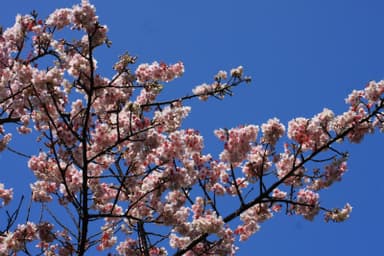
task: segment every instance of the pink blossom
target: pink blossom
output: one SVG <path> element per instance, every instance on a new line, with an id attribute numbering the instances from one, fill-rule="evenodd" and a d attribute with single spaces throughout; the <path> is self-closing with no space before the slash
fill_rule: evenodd
<path id="1" fill-rule="evenodd" d="M 356 107 L 361 103 L 364 96 L 364 91 L 362 90 L 353 90 L 348 96 L 345 100 L 346 103 L 350 105 L 352 106 L 350 107 Z"/>
<path id="2" fill-rule="evenodd" d="M 137 246 L 136 240 L 135 240 L 131 238 L 128 238 L 124 241 L 119 243 L 119 244 L 116 248 L 117 252 L 121 255 L 128 256 L 137 254 L 138 244 Z"/>
<path id="3" fill-rule="evenodd" d="M 59 30 L 69 25 L 72 19 L 72 10 L 68 8 L 61 8 L 63 9 L 59 9 L 55 10 L 52 14 L 50 14 L 46 21 L 46 24 L 49 26 L 53 26 L 57 28 Z"/>
<path id="4" fill-rule="evenodd" d="M 314 190 L 318 190 L 329 187 L 330 186 L 336 181 L 340 181 L 344 173 L 346 172 L 347 168 L 347 163 L 344 158 L 332 161 L 332 162 L 324 167 L 325 171 L 321 178 L 315 180 L 309 187 L 309 188 Z"/>
<path id="5" fill-rule="evenodd" d="M 46 243 L 50 243 L 54 241 L 55 238 L 53 233 L 52 230 L 54 226 L 53 225 L 53 224 L 46 222 L 42 222 L 37 225 L 38 235 L 39 239 L 44 242 Z"/>
<path id="6" fill-rule="evenodd" d="M 147 63 L 139 65 L 135 73 L 137 77 L 138 82 L 143 83 L 150 81 L 163 81 L 168 82 L 176 78 L 181 76 L 184 72 L 184 66 L 182 62 L 179 62 L 175 64 L 169 65 L 168 65 L 164 63 L 153 62 L 152 64 L 147 64 Z"/>
<path id="7" fill-rule="evenodd" d="M 4 150 L 4 148 L 5 150 L 8 144 L 11 140 L 12 138 L 12 134 L 8 133 L 7 134 L 3 136 L 0 140 L 0 152 Z"/>
<path id="8" fill-rule="evenodd" d="M 261 146 L 262 145 L 256 145 L 258 146 L 253 146 L 247 156 L 247 158 L 248 162 L 243 166 L 242 170 L 246 177 L 248 181 L 252 182 L 256 182 L 258 180 L 260 176 L 264 175 L 272 165 L 271 161 L 268 158 L 268 154 L 270 153 Z"/>
<path id="9" fill-rule="evenodd" d="M 32 156 L 28 162 L 28 166 L 34 173 L 37 178 L 41 180 L 50 181 L 57 183 L 61 183 L 61 178 L 59 177 L 62 177 L 59 171 L 59 168 L 56 163 L 53 159 L 49 158 L 47 154 L 43 152 L 42 152 L 37 156 Z"/>
<path id="10" fill-rule="evenodd" d="M 57 184 L 53 182 L 43 181 L 36 181 L 35 183 L 30 185 L 32 192 L 32 198 L 34 201 L 41 202 L 49 202 L 53 200 L 51 193 L 54 193 L 58 189 Z"/>
<path id="11" fill-rule="evenodd" d="M 221 129 L 219 130 L 215 130 L 215 134 L 220 140 L 225 142 L 224 151 L 220 154 L 220 158 L 222 161 L 231 163 L 234 167 L 239 165 L 246 158 L 247 154 L 251 149 L 251 143 L 256 141 L 257 134 L 259 129 L 256 125 L 252 125 L 245 126 L 228 130 Z"/>
<path id="12" fill-rule="evenodd" d="M 97 250 L 102 251 L 113 246 L 117 241 L 117 240 L 116 236 L 113 236 L 113 228 L 111 228 L 107 226 L 103 226 L 102 229 L 103 229 L 102 234 L 101 240 L 99 245 L 97 246 Z"/>
<path id="13" fill-rule="evenodd" d="M 243 74 L 243 67 L 241 66 L 236 67 L 238 68 L 231 69 L 230 73 L 232 77 L 236 77 L 240 78 Z"/>
<path id="14" fill-rule="evenodd" d="M 166 107 L 161 111 L 155 111 L 154 120 L 156 124 L 159 124 L 159 128 L 163 131 L 168 132 L 172 132 L 179 128 L 183 119 L 187 117 L 191 109 L 192 108 L 188 107 L 182 106 L 180 102 L 176 102 L 171 105 Z"/>
<path id="15" fill-rule="evenodd" d="M 240 215 L 240 218 L 243 222 L 243 224 L 238 226 L 235 231 L 235 234 L 240 235 L 240 241 L 244 241 L 246 240 L 252 235 L 260 229 L 260 228 L 259 224 L 271 218 L 272 214 L 270 210 L 267 205 L 268 204 L 261 203 L 263 204 L 257 204 L 244 212 Z"/>
<path id="16" fill-rule="evenodd" d="M 28 29 L 33 23 L 33 18 L 29 15 L 22 16 L 17 14 L 14 26 L 5 30 L 2 36 L 8 43 L 8 47 L 13 51 L 16 51 L 18 47 L 21 47 L 23 41 Z"/>
<path id="17" fill-rule="evenodd" d="M 300 161 L 293 155 L 287 151 L 279 155 L 279 159 L 276 164 L 277 174 L 278 178 L 280 179 L 284 179 L 284 184 L 289 185 L 298 186 L 302 185 L 302 175 L 303 175 L 305 171 L 302 167 L 300 168 L 292 169 L 296 166 L 300 164 Z"/>
<path id="18" fill-rule="evenodd" d="M 195 200 L 195 204 L 192 205 L 192 210 L 194 214 L 194 219 L 197 219 L 201 217 L 199 216 L 202 216 L 204 208 L 204 201 L 202 197 L 197 197 Z"/>
<path id="19" fill-rule="evenodd" d="M 239 194 L 238 190 L 237 190 L 238 187 L 240 192 L 242 189 L 247 188 L 249 184 L 249 183 L 245 178 L 241 177 L 238 178 L 234 181 L 236 182 L 232 182 L 230 186 L 226 188 L 226 192 L 231 195 L 235 195 Z M 236 188 L 235 183 L 237 186 L 237 188 Z"/>
<path id="20" fill-rule="evenodd" d="M 287 195 L 287 192 L 281 191 L 280 189 L 276 188 L 275 188 L 272 193 L 272 197 L 278 199 L 285 199 Z"/>
<path id="21" fill-rule="evenodd" d="M 224 223 L 221 216 L 218 217 L 216 214 L 212 213 L 213 214 L 206 214 L 203 216 L 194 219 L 191 224 L 193 230 L 203 234 L 205 233 L 214 234 L 218 234 L 222 229 L 224 225 Z"/>
<path id="22" fill-rule="evenodd" d="M 205 101 L 210 97 L 208 96 L 214 92 L 214 88 L 212 86 L 205 83 L 203 84 L 198 86 L 193 89 L 193 93 L 196 95 L 199 95 L 199 99 L 203 101 Z"/>
<path id="23" fill-rule="evenodd" d="M 261 125 L 261 128 L 263 135 L 261 139 L 262 142 L 265 143 L 271 144 L 272 146 L 275 145 L 278 140 L 283 136 L 285 132 L 285 128 L 283 124 L 280 123 L 279 119 L 275 118 L 271 119 L 269 119 L 267 123 Z"/>
<path id="24" fill-rule="evenodd" d="M 72 10 L 72 18 L 71 22 L 74 24 L 74 28 L 77 29 L 84 29 L 89 33 L 91 33 L 95 31 L 95 26 L 98 20 L 98 16 L 96 16 L 96 10 L 94 6 L 90 4 L 88 0 L 82 0 L 80 5 L 75 5 Z"/>
<path id="25" fill-rule="evenodd" d="M 369 82 L 364 90 L 364 94 L 369 103 L 373 103 L 377 102 L 380 98 L 380 97 L 384 92 L 384 82 L 383 80 L 378 82 L 372 81 Z"/>
<path id="26" fill-rule="evenodd" d="M 297 194 L 297 200 L 298 204 L 294 207 L 296 213 L 304 216 L 305 219 L 309 220 L 313 220 L 314 217 L 318 214 L 319 210 L 319 194 L 307 189 L 301 189 Z"/>
<path id="27" fill-rule="evenodd" d="M 4 188 L 4 184 L 2 183 L 0 183 L 0 197 L 3 201 L 1 205 L 5 205 L 9 204 L 9 203 L 13 198 L 13 191 L 12 187 L 11 189 L 6 189 Z"/>
<path id="28" fill-rule="evenodd" d="M 336 116 L 332 124 L 333 128 L 338 135 L 344 132 L 349 129 L 352 131 L 348 133 L 347 136 L 350 141 L 354 143 L 359 143 L 364 138 L 365 134 L 373 132 L 373 124 L 369 122 L 362 122 L 362 118 L 367 114 L 365 110 L 361 107 L 360 107 L 355 110 L 350 110 L 340 115 Z"/>
<path id="29" fill-rule="evenodd" d="M 215 80 L 226 80 L 227 78 L 227 72 L 222 70 L 220 70 L 215 76 Z"/>
<path id="30" fill-rule="evenodd" d="M 88 60 L 81 55 L 79 54 L 75 54 L 72 56 L 70 56 L 70 58 L 68 62 L 69 67 L 67 71 L 70 75 L 76 78 L 80 77 L 80 76 L 82 73 L 87 74 L 89 74 L 90 70 L 89 64 Z M 94 59 L 94 61 L 96 65 L 96 61 Z"/>
<path id="31" fill-rule="evenodd" d="M 194 95 L 198 96 L 199 100 L 206 101 L 209 97 L 210 96 L 214 96 L 220 99 L 223 99 L 226 93 L 225 88 L 229 86 L 225 83 L 221 83 L 218 81 L 216 81 L 211 84 L 208 84 L 204 83 L 195 87 L 192 91 Z"/>
<path id="32" fill-rule="evenodd" d="M 182 249 L 186 247 L 191 241 L 192 240 L 188 237 L 180 237 L 172 233 L 169 237 L 170 241 L 170 246 L 174 248 L 177 248 Z"/>
<path id="33" fill-rule="evenodd" d="M 214 191 L 216 195 L 223 195 L 225 194 L 225 190 L 224 186 L 223 186 L 219 183 L 215 183 L 212 187 L 212 191 Z"/>
<path id="34" fill-rule="evenodd" d="M 347 203 L 344 207 L 343 209 L 336 209 L 327 213 L 326 212 L 325 219 L 327 222 L 331 220 L 336 222 L 340 222 L 344 221 L 349 218 L 349 214 L 352 212 L 352 208 L 350 204 Z"/>
<path id="35" fill-rule="evenodd" d="M 293 140 L 300 144 L 303 151 L 308 150 L 315 150 L 319 148 L 325 144 L 329 140 L 330 136 L 328 131 L 330 131 L 332 127 L 332 123 L 334 118 L 333 112 L 328 109 L 324 109 L 322 112 L 315 116 L 311 119 L 303 118 L 296 118 L 288 123 L 288 137 Z"/>
<path id="36" fill-rule="evenodd" d="M 19 224 L 16 229 L 13 233 L 9 233 L 5 239 L 4 243 L 7 250 L 11 250 L 16 252 L 24 249 L 26 242 L 30 242 L 36 240 L 38 237 L 37 228 L 36 224 L 35 224 L 31 222 L 27 222 L 26 224 Z"/>

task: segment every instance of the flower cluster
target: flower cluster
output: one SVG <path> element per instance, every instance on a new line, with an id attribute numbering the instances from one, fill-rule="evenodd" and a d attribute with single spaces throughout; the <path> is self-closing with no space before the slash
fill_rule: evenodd
<path id="1" fill-rule="evenodd" d="M 286 150 L 285 152 L 280 154 L 278 158 L 280 159 L 275 164 L 277 171 L 277 176 L 280 180 L 284 180 L 284 184 L 298 187 L 298 186 L 302 185 L 302 177 L 305 171 L 303 167 L 299 167 L 300 163 L 300 160 L 296 158 L 293 154 Z"/>
<path id="2" fill-rule="evenodd" d="M 37 239 L 38 237 L 38 229 L 36 224 L 32 222 L 28 222 L 25 224 L 19 224 L 16 229 L 13 233 L 8 233 L 6 237 L 4 238 L 1 237 L 0 240 L 1 244 L 0 249 L 0 253 L 7 256 L 10 251 L 16 251 L 23 250 L 25 246 L 26 242 L 31 242 Z"/>
<path id="3" fill-rule="evenodd" d="M 12 138 L 12 134 L 11 133 L 7 133 L 7 134 L 3 136 L 0 140 L 0 152 L 4 150 L 7 146 L 9 142 L 10 142 Z"/>
<path id="4" fill-rule="evenodd" d="M 257 136 L 259 128 L 254 125 L 247 125 L 245 126 L 228 130 L 224 129 L 215 130 L 215 134 L 220 140 L 225 142 L 224 151 L 220 155 L 221 161 L 227 162 L 233 165 L 234 167 L 239 165 L 243 161 L 246 159 L 247 154 L 251 148 L 251 143 L 256 141 Z"/>
<path id="5" fill-rule="evenodd" d="M 258 231 L 260 228 L 259 224 L 269 219 L 273 216 L 267 204 L 261 203 L 263 204 L 257 204 L 244 212 L 240 216 L 240 218 L 243 222 L 243 224 L 238 226 L 235 231 L 235 235 L 236 234 L 240 236 L 240 241 L 244 241 L 248 239 L 251 235 Z"/>
<path id="6" fill-rule="evenodd" d="M 315 150 L 321 147 L 328 141 L 330 137 L 328 132 L 330 127 L 330 122 L 333 118 L 333 112 L 327 109 L 324 109 L 323 112 L 317 115 L 311 119 L 303 118 L 298 118 L 291 120 L 288 124 L 288 137 L 293 140 L 300 144 L 303 150 Z"/>
<path id="7" fill-rule="evenodd" d="M 348 131 L 347 137 L 351 142 L 355 143 L 359 143 L 364 137 L 367 133 L 372 133 L 373 129 L 373 123 L 369 122 L 363 122 L 363 118 L 367 116 L 367 111 L 360 107 L 355 110 L 351 109 L 348 111 L 343 113 L 342 115 L 336 116 L 333 122 L 333 128 L 337 134 L 341 134 Z"/>
<path id="8" fill-rule="evenodd" d="M 90 4 L 88 0 L 82 0 L 80 5 L 75 5 L 72 9 L 72 16 L 71 23 L 73 23 L 75 29 L 85 29 L 87 33 L 91 33 L 95 32 L 95 26 L 98 20 L 98 18 L 96 15 L 96 10 L 94 6 Z"/>
<path id="9" fill-rule="evenodd" d="M 50 194 L 57 192 L 60 188 L 60 192 L 65 196 L 76 193 L 80 189 L 82 182 L 82 171 L 77 170 L 73 165 L 69 165 L 62 162 L 58 165 L 55 159 L 49 158 L 47 154 L 42 152 L 37 156 L 32 156 L 28 162 L 28 166 L 34 173 L 34 174 L 38 180 L 35 183 L 31 184 L 32 195 L 33 201 L 44 202 L 48 202 L 52 200 L 52 195 Z"/>
<path id="10" fill-rule="evenodd" d="M 319 211 L 319 194 L 307 189 L 301 189 L 297 194 L 297 203 L 294 207 L 296 213 L 304 216 L 305 219 L 312 220 L 316 216 Z"/>
<path id="11" fill-rule="evenodd" d="M 178 62 L 178 63 L 172 65 L 168 65 L 164 63 L 153 62 L 152 64 L 140 64 L 136 70 L 136 72 L 135 72 L 138 82 L 143 83 L 150 81 L 163 81 L 168 82 L 176 78 L 181 76 L 184 72 L 184 66 L 182 62 Z"/>
<path id="12" fill-rule="evenodd" d="M 271 161 L 268 158 L 268 150 L 265 150 L 261 145 L 257 145 L 252 147 L 247 156 L 247 163 L 243 166 L 242 170 L 248 181 L 256 182 L 272 165 Z"/>
<path id="13" fill-rule="evenodd" d="M 6 189 L 4 188 L 4 184 L 2 183 L 0 183 L 0 198 L 3 200 L 2 205 L 6 205 L 12 200 L 13 196 L 13 191 L 12 187 L 11 189 Z"/>
<path id="14" fill-rule="evenodd" d="M 214 81 L 210 84 L 204 83 L 195 87 L 192 91 L 194 95 L 198 97 L 200 100 L 205 101 L 211 96 L 213 96 L 219 99 L 223 99 L 225 95 L 232 95 L 231 87 L 239 81 L 244 81 L 248 83 L 250 80 L 250 78 L 243 78 L 243 67 L 239 66 L 238 68 L 232 69 L 230 73 L 231 75 L 230 80 L 226 82 L 222 80 L 227 80 L 227 72 L 222 70 L 219 71 L 214 77 Z"/>
<path id="15" fill-rule="evenodd" d="M 230 73 L 232 77 L 235 77 L 240 78 L 243 74 L 243 66 L 238 66 L 237 68 L 231 69 Z"/>
<path id="16" fill-rule="evenodd" d="M 350 204 L 347 203 L 344 207 L 343 209 L 336 209 L 332 211 L 326 213 L 325 218 L 325 219 L 327 222 L 331 220 L 336 222 L 340 222 L 344 221 L 349 218 L 349 214 L 352 212 L 352 208 Z"/>
<path id="17" fill-rule="evenodd" d="M 14 26 L 5 30 L 2 36 L 4 39 L 3 43 L 6 43 L 6 47 L 10 49 L 5 53 L 13 52 L 17 52 L 18 47 L 21 47 L 25 36 L 28 31 L 32 30 L 33 24 L 34 26 L 33 18 L 29 15 L 22 16 L 17 14 Z"/>
<path id="18" fill-rule="evenodd" d="M 59 30 L 62 29 L 70 24 L 72 19 L 72 9 L 66 8 L 61 8 L 63 9 L 59 9 L 55 10 L 52 14 L 50 14 L 46 21 L 46 25 L 50 26 L 55 27 Z"/>
<path id="19" fill-rule="evenodd" d="M 373 104 L 379 101 L 381 96 L 384 92 L 384 82 L 383 80 L 378 82 L 372 81 L 369 82 L 364 90 L 364 95 L 366 99 L 367 99 L 369 104 Z"/>
<path id="20" fill-rule="evenodd" d="M 194 219 L 191 224 L 192 226 L 193 231 L 196 232 L 196 231 L 203 234 L 206 233 L 212 234 L 216 234 L 220 233 L 224 225 L 224 223 L 221 216 L 217 216 L 217 215 L 213 213 L 211 214 L 204 214 L 204 216 L 197 218 Z"/>
<path id="21" fill-rule="evenodd" d="M 113 235 L 113 228 L 103 226 L 102 229 L 102 236 L 101 241 L 97 247 L 98 248 L 96 249 L 101 251 L 111 247 L 117 242 L 117 240 L 116 236 Z"/>
<path id="22" fill-rule="evenodd" d="M 120 255 L 124 256 L 137 255 L 141 255 L 140 248 L 136 240 L 129 238 L 127 238 L 127 239 L 119 244 L 116 248 L 116 249 L 119 254 Z M 148 252 L 148 256 L 164 256 L 169 255 L 164 247 L 151 247 Z"/>
<path id="23" fill-rule="evenodd" d="M 197 86 L 192 90 L 194 94 L 194 95 L 198 95 L 199 99 L 203 101 L 209 100 L 208 99 L 210 95 L 214 95 L 218 90 L 222 89 L 222 85 L 216 82 L 214 82 L 214 83 L 210 85 L 205 83 Z"/>
<path id="24" fill-rule="evenodd" d="M 154 119 L 155 123 L 159 125 L 158 129 L 159 131 L 170 132 L 174 131 L 179 128 L 183 119 L 187 117 L 189 113 L 191 108 L 190 107 L 182 106 L 181 102 L 176 102 L 169 106 L 168 106 L 161 111 L 156 111 L 155 114 Z"/>
<path id="25" fill-rule="evenodd" d="M 324 172 L 320 178 L 314 180 L 311 185 L 307 187 L 314 190 L 319 190 L 321 189 L 330 187 L 335 181 L 340 181 L 343 175 L 347 170 L 347 164 L 346 159 L 342 158 L 333 161 L 329 164 L 324 167 L 325 171 Z"/>
<path id="26" fill-rule="evenodd" d="M 268 122 L 261 125 L 261 130 L 263 134 L 261 141 L 264 143 L 271 144 L 269 145 L 274 146 L 277 142 L 285 133 L 285 128 L 283 124 L 281 124 L 279 119 L 275 118 L 271 119 L 269 119 Z"/>

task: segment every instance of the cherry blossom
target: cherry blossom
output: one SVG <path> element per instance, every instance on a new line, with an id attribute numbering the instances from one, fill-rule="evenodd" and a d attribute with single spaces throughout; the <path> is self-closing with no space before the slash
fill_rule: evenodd
<path id="1" fill-rule="evenodd" d="M 168 65 L 164 63 L 153 62 L 152 64 L 143 64 L 139 65 L 135 73 L 139 82 L 143 82 L 142 83 L 150 81 L 161 81 L 168 82 L 176 78 L 181 76 L 184 72 L 184 66 L 182 62 L 178 62 L 178 63 L 172 65 Z"/>
<path id="2" fill-rule="evenodd" d="M 61 8 L 63 9 L 59 9 L 55 10 L 52 14 L 50 14 L 46 21 L 46 25 L 55 27 L 59 30 L 69 25 L 72 19 L 72 9 L 66 8 Z"/>
<path id="3" fill-rule="evenodd" d="M 4 188 L 4 184 L 0 183 L 0 198 L 3 200 L 2 205 L 6 205 L 12 200 L 13 196 L 13 189 L 6 189 Z"/>
<path id="4" fill-rule="evenodd" d="M 331 220 L 337 222 L 345 221 L 345 220 L 349 218 L 349 214 L 352 212 L 352 208 L 350 204 L 347 203 L 342 209 L 336 209 L 327 213 L 325 217 L 326 222 L 327 221 Z"/>
<path id="5" fill-rule="evenodd" d="M 298 204 L 294 207 L 296 213 L 299 214 L 303 215 L 305 219 L 312 220 L 316 216 L 319 210 L 319 194 L 316 193 L 310 190 L 305 189 L 301 189 L 297 194 L 297 200 Z"/>
<path id="6" fill-rule="evenodd" d="M 247 154 L 251 148 L 251 142 L 255 142 L 258 132 L 259 128 L 254 125 L 248 125 L 246 126 L 228 130 L 222 129 L 215 131 L 215 134 L 220 140 L 225 142 L 224 151 L 220 155 L 220 159 L 225 162 L 228 162 L 236 166 L 246 159 Z"/>
<path id="7" fill-rule="evenodd" d="M 0 140 L 0 152 L 4 150 L 5 149 L 6 149 L 8 143 L 11 141 L 12 135 L 11 133 L 7 133 L 7 134 L 3 136 Z"/>
<path id="8" fill-rule="evenodd" d="M 263 135 L 262 139 L 261 139 L 263 143 L 267 143 L 271 145 L 275 145 L 280 138 L 285 134 L 285 128 L 283 124 L 281 124 L 279 119 L 275 118 L 271 119 L 269 119 L 267 123 L 261 125 L 261 128 Z"/>
<path id="9" fill-rule="evenodd" d="M 235 233 L 240 236 L 240 241 L 244 241 L 248 239 L 249 237 L 260 229 L 260 225 L 259 224 L 271 218 L 272 214 L 270 210 L 266 204 L 257 204 L 240 215 L 240 219 L 242 220 L 244 224 L 240 225 L 236 228 Z"/>

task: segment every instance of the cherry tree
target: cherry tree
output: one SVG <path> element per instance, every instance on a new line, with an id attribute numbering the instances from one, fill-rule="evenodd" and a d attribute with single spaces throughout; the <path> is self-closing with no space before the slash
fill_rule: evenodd
<path id="1" fill-rule="evenodd" d="M 3 30 L 0 39 L 0 151 L 8 150 L 20 154 L 37 180 L 30 185 L 31 201 L 28 213 L 21 213 L 22 199 L 14 210 L 6 210 L 9 203 L 19 197 L 5 184 L 0 183 L 1 209 L 5 217 L 0 226 L 0 255 L 9 255 L 21 252 L 30 255 L 84 255 L 95 249 L 113 254 L 126 255 L 236 255 L 238 242 L 245 241 L 259 230 L 261 224 L 278 214 L 299 215 L 309 221 L 322 214 L 325 221 L 341 222 L 349 218 L 352 208 L 348 203 L 332 209 L 320 202 L 320 192 L 340 181 L 347 168 L 348 153 L 339 149 L 338 145 L 343 142 L 361 143 L 366 134 L 383 131 L 384 81 L 368 83 L 364 89 L 353 91 L 346 99 L 347 106 L 345 112 L 338 115 L 328 108 L 310 118 L 296 118 L 284 125 L 275 117 L 260 125 L 243 125 L 230 129 L 219 129 L 214 132 L 224 149 L 217 158 L 205 151 L 203 138 L 196 129 L 181 127 L 191 108 L 185 104 L 190 100 L 222 99 L 232 95 L 233 88 L 251 82 L 240 66 L 228 71 L 218 71 L 213 80 L 195 87 L 190 94 L 165 101 L 157 100 L 164 86 L 183 75 L 184 67 L 182 62 L 171 64 L 160 62 L 138 64 L 135 56 L 125 53 L 120 56 L 113 67 L 115 74 L 109 79 L 99 72 L 96 56 L 97 47 L 111 47 L 106 25 L 100 24 L 93 5 L 84 0 L 79 5 L 55 11 L 42 21 L 35 11 L 29 15 L 17 16 L 14 26 Z M 22 150 L 10 147 L 12 139 L 21 139 L 25 136 L 33 138 L 36 144 L 36 155 L 25 155 Z M 226 209 L 225 198 L 236 201 L 232 209 Z M 39 217 L 33 219 L 29 212 L 41 208 Z M 19 135 L 11 135 L 15 126 Z"/>

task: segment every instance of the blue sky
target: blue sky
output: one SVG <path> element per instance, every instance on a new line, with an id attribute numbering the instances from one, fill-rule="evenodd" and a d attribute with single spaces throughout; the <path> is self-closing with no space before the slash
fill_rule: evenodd
<path id="1" fill-rule="evenodd" d="M 227 70 L 242 64 L 246 74 L 253 77 L 252 85 L 235 88 L 235 96 L 222 101 L 212 100 L 205 103 L 191 100 L 192 111 L 185 123 L 185 127 L 192 127 L 199 130 L 204 136 L 207 151 L 217 154 L 221 151 L 221 144 L 213 135 L 212 130 L 222 127 L 228 128 L 247 123 L 260 124 L 273 117 L 277 117 L 285 123 L 295 117 L 310 117 L 327 107 L 333 109 L 335 113 L 343 113 L 347 108 L 343 100 L 351 90 L 363 88 L 369 80 L 380 80 L 384 78 L 384 24 L 382 18 L 383 0 L 327 0 L 319 1 L 297 0 L 277 0 L 265 1 L 245 0 L 179 1 L 175 0 L 109 1 L 98 0 L 90 2 L 95 3 L 101 22 L 109 26 L 109 37 L 113 43 L 112 48 L 98 52 L 99 68 L 108 75 L 117 56 L 127 51 L 139 57 L 139 62 L 151 62 L 156 60 L 171 63 L 182 60 L 186 68 L 186 75 L 167 86 L 165 98 L 188 93 L 198 84 L 211 81 L 214 74 L 221 69 Z M 382 251 L 382 231 L 384 227 L 383 211 L 384 179 L 384 168 L 381 161 L 384 138 L 380 133 L 365 138 L 361 145 L 347 145 L 350 154 L 349 169 L 342 182 L 335 185 L 322 194 L 322 202 L 331 208 L 344 205 L 348 200 L 354 208 L 351 217 L 347 222 L 339 224 L 327 224 L 319 217 L 313 222 L 306 222 L 301 218 L 278 215 L 262 225 L 261 230 L 248 241 L 240 246 L 239 255 L 314 255 L 376 255 Z M 79 1 L 29 1 L 13 0 L 2 3 L 0 24 L 7 27 L 13 24 L 16 13 L 26 14 L 35 8 L 42 17 L 59 7 L 69 7 Z M 11 176 L 21 177 L 30 175 L 25 164 L 8 155 L 0 155 L 0 180 L 18 184 Z"/>

